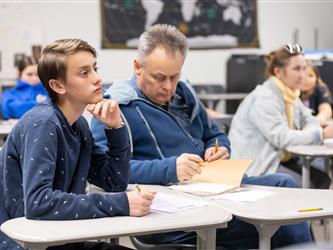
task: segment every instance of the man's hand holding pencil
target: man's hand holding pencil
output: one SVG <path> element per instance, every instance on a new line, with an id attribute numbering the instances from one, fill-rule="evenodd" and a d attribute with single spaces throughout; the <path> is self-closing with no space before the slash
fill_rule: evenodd
<path id="1" fill-rule="evenodd" d="M 220 146 L 218 142 L 218 141 L 217 137 L 215 140 L 214 146 L 210 147 L 206 149 L 204 157 L 205 161 L 211 162 L 212 161 L 220 159 L 227 159 L 229 158 L 229 154 L 227 148 L 223 146 Z"/>

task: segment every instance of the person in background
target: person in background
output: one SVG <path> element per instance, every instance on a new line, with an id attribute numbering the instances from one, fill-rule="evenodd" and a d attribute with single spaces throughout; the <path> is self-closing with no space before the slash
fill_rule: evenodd
<path id="1" fill-rule="evenodd" d="M 134 75 L 131 80 L 115 80 L 106 93 L 118 100 L 123 117 L 129 131 L 132 151 L 130 183 L 156 184 L 165 185 L 191 179 L 194 174 L 200 173 L 199 163 L 203 161 L 213 161 L 219 159 L 228 159 L 230 154 L 230 145 L 227 136 L 219 130 L 217 124 L 209 119 L 206 110 L 197 97 L 194 90 L 189 82 L 180 80 L 181 72 L 188 48 L 186 37 L 175 26 L 158 24 L 151 27 L 140 36 L 137 56 L 134 60 Z M 258 234 L 254 226 L 233 218 L 226 229 L 218 229 L 216 239 L 218 245 L 234 249 L 251 249 L 258 248 Z M 277 247 L 311 241 L 308 223 L 300 223 L 281 227 L 272 238 L 272 246 Z M 158 244 L 163 243 L 196 243 L 196 234 L 192 232 L 171 232 L 162 234 L 143 236 L 139 238 L 146 243 Z M 290 176 L 283 174 L 273 174 L 269 176 L 257 177 L 244 177 L 242 183 L 250 184 L 295 187 L 296 183 Z M 108 137 L 103 132 L 103 124 L 93 118 L 91 126 L 96 143 L 106 149 Z M 213 147 L 217 139 L 219 147 Z"/>
<path id="2" fill-rule="evenodd" d="M 329 89 L 320 77 L 319 72 L 316 66 L 312 62 L 308 61 L 307 64 L 307 68 L 306 72 L 307 74 L 304 83 L 300 86 L 301 94 L 301 99 L 305 106 L 306 106 L 312 110 L 312 114 L 315 115 L 317 120 L 318 120 L 322 127 L 326 126 L 328 121 L 332 118 L 332 96 Z"/>
<path id="3" fill-rule="evenodd" d="M 26 112 L 37 104 L 42 102 L 47 99 L 47 93 L 43 85 L 40 81 L 38 77 L 37 70 L 37 61 L 32 57 L 25 55 L 18 63 L 18 78 L 17 82 L 16 87 L 4 91 L 1 97 L 1 109 L 2 115 L 4 119 L 18 119 L 22 117 Z"/>
<path id="4" fill-rule="evenodd" d="M 26 113 L 18 122 L 9 135 L 0 153 L 0 225 L 10 219 L 24 216 L 29 219 L 44 220 L 73 220 L 98 218 L 122 215 L 127 216 L 142 216 L 150 212 L 150 207 L 155 194 L 146 190 L 125 192 L 129 178 L 129 143 L 127 130 L 122 121 L 118 104 L 115 100 L 108 100 L 103 98 L 102 80 L 97 72 L 96 55 L 96 50 L 86 42 L 79 39 L 63 39 L 54 42 L 45 47 L 38 65 L 38 74 L 50 97 L 47 101 L 37 105 Z M 88 124 L 82 114 L 86 108 L 97 119 L 103 123 L 103 133 L 107 133 L 108 143 L 108 150 L 103 150 L 94 143 Z M 112 246 L 106 243 L 83 242 L 54 247 L 50 249 L 118 249 L 123 247 L 117 246 Z M 22 249 L 17 244 L 0 232 L 0 249 Z M 102 188 L 109 193 L 85 193 L 87 181 Z"/>
<path id="5" fill-rule="evenodd" d="M 253 159 L 253 162 L 246 172 L 250 176 L 263 176 L 277 172 L 280 165 L 292 170 L 291 173 L 300 174 L 302 165 L 297 158 L 293 158 L 286 150 L 287 146 L 296 145 L 321 144 L 324 138 L 333 138 L 333 123 L 324 128 L 322 128 L 309 109 L 305 107 L 299 97 L 300 93 L 300 89 L 306 77 L 306 61 L 301 48 L 299 44 L 289 44 L 271 52 L 266 57 L 267 66 L 266 71 L 267 79 L 262 85 L 258 85 L 241 103 L 232 121 L 229 136 L 233 150 L 232 159 Z M 326 173 L 318 169 L 311 167 L 310 171 L 312 184 L 317 188 L 328 188 L 330 184 L 330 178 Z"/>

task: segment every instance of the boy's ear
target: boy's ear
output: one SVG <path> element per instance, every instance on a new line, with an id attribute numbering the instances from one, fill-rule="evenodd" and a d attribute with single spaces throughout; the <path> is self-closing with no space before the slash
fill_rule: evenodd
<path id="1" fill-rule="evenodd" d="M 65 94 L 66 92 L 66 90 L 63 83 L 58 80 L 52 79 L 49 81 L 49 85 L 51 89 L 55 92 L 59 94 Z"/>

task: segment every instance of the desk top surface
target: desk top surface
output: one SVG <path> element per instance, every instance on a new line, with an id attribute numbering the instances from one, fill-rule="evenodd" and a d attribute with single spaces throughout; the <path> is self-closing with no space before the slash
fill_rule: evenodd
<path id="1" fill-rule="evenodd" d="M 227 210 L 237 217 L 242 218 L 248 221 L 255 221 L 269 224 L 273 223 L 280 224 L 287 224 L 300 221 L 329 217 L 333 218 L 333 194 L 332 190 L 307 189 L 295 188 L 285 188 L 269 187 L 249 185 L 243 185 L 242 187 L 246 188 L 270 191 L 274 191 L 274 194 L 258 200 L 254 202 L 239 202 L 227 200 L 214 200 L 213 202 Z M 310 208 L 323 208 L 323 210 L 304 212 L 299 212 L 300 209 L 307 209 Z"/>
<path id="2" fill-rule="evenodd" d="M 29 220 L 23 217 L 10 220 L 1 225 L 1 230 L 6 233 L 10 237 L 23 242 L 32 244 L 37 243 L 51 245 L 55 245 L 60 242 L 76 242 L 85 240 L 107 238 L 113 238 L 125 236 L 149 234 L 169 231 L 190 230 L 225 227 L 227 222 L 231 220 L 231 213 L 215 205 L 211 204 L 209 206 L 181 211 L 176 213 L 163 213 L 154 211 L 147 215 L 142 217 L 136 217 L 122 216 L 94 219 L 67 221 L 45 221 Z M 158 187 L 153 189 L 159 191 L 166 190 L 166 193 L 182 196 L 183 195 L 164 187 Z"/>
<path id="3" fill-rule="evenodd" d="M 333 145 L 331 144 L 323 144 L 321 145 L 296 145 L 287 147 L 287 151 L 293 154 L 301 156 L 307 156 L 324 157 L 333 156 Z"/>

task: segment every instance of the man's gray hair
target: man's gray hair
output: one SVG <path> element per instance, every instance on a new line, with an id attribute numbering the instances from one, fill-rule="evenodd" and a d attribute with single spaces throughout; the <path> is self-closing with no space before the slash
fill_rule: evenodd
<path id="1" fill-rule="evenodd" d="M 171 25 L 165 24 L 156 24 L 156 25 L 149 27 L 145 32 L 141 34 L 139 41 L 138 52 L 138 58 L 142 64 L 144 62 L 144 58 L 150 54 L 154 49 L 158 47 L 162 47 L 171 53 L 175 53 L 180 52 L 185 60 L 187 54 L 188 48 L 188 44 L 185 35 L 181 32 L 175 27 Z"/>

